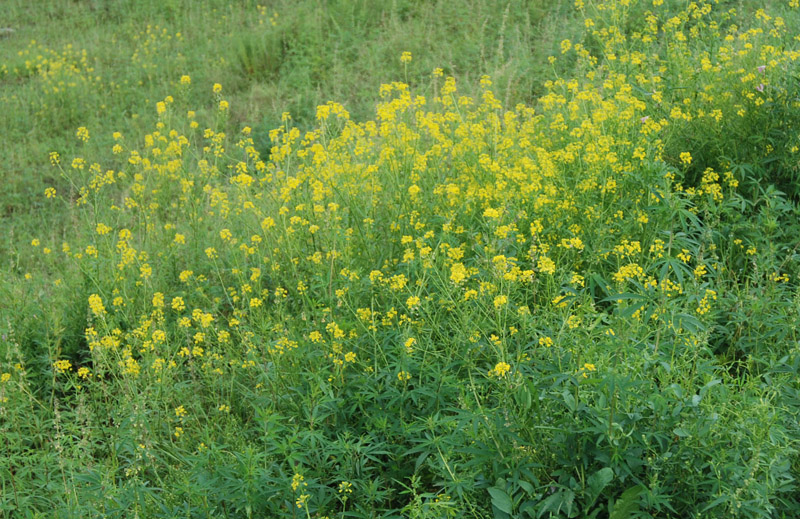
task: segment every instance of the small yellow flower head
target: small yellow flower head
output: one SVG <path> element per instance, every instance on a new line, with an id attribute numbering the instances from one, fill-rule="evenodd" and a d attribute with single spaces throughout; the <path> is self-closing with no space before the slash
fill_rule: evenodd
<path id="1" fill-rule="evenodd" d="M 71 370 L 71 363 L 69 360 L 65 360 L 61 359 L 63 360 L 59 360 L 54 363 L 54 367 L 57 371 L 59 373 L 63 373 L 67 372 Z"/>
<path id="2" fill-rule="evenodd" d="M 104 235 L 110 233 L 112 229 L 108 226 L 103 223 L 98 223 L 96 227 L 96 231 L 98 235 Z"/>
<path id="3" fill-rule="evenodd" d="M 407 352 L 407 353 L 411 353 L 413 350 L 413 348 L 417 341 L 414 337 L 411 337 L 406 340 L 404 345 Z"/>
<path id="4" fill-rule="evenodd" d="M 180 79 L 180 84 L 183 85 L 190 85 L 191 83 L 191 77 L 188 75 L 182 75 Z"/>
<path id="5" fill-rule="evenodd" d="M 185 305 L 183 298 L 179 296 L 177 296 L 172 299 L 171 304 L 172 309 L 179 312 L 184 310 L 186 308 Z"/>
<path id="6" fill-rule="evenodd" d="M 495 297 L 493 302 L 495 309 L 499 309 L 505 306 L 508 302 L 508 297 L 504 295 L 500 295 L 500 296 Z"/>
<path id="7" fill-rule="evenodd" d="M 78 139 L 85 143 L 89 141 L 90 137 L 88 129 L 85 127 L 79 127 L 76 132 L 76 137 L 77 135 Z"/>
<path id="8" fill-rule="evenodd" d="M 311 495 L 307 494 L 301 494 L 296 500 L 296 505 L 298 509 L 302 509 L 306 504 Z"/>
<path id="9" fill-rule="evenodd" d="M 511 366 L 508 363 L 500 361 L 502 362 L 497 363 L 493 369 L 489 371 L 489 375 L 501 378 L 505 377 L 507 373 L 511 370 Z"/>
<path id="10" fill-rule="evenodd" d="M 352 487 L 352 483 L 346 481 L 342 481 L 338 487 L 338 492 L 345 495 L 349 494 L 353 492 Z"/>
<path id="11" fill-rule="evenodd" d="M 588 377 L 587 373 L 592 372 L 596 370 L 596 366 L 594 364 L 590 363 L 585 363 L 583 367 L 580 371 L 583 377 L 584 378 L 588 378 Z"/>
<path id="12" fill-rule="evenodd" d="M 401 55 L 400 59 L 403 64 L 408 63 L 412 61 L 412 56 L 411 52 L 407 51 L 404 51 Z"/>
<path id="13" fill-rule="evenodd" d="M 400 382 L 404 382 L 408 381 L 411 377 L 410 373 L 406 371 L 399 371 L 397 375 L 398 379 Z"/>
<path id="14" fill-rule="evenodd" d="M 156 110 L 158 115 L 164 114 L 166 111 L 166 103 L 162 102 L 157 102 L 156 105 Z"/>
<path id="15" fill-rule="evenodd" d="M 412 296 L 407 299 L 406 304 L 409 309 L 412 309 L 420 305 L 420 298 L 416 296 Z"/>
<path id="16" fill-rule="evenodd" d="M 49 157 L 51 164 L 51 165 L 56 166 L 61 163 L 60 162 L 60 157 L 58 153 L 54 151 L 49 153 Z"/>
<path id="17" fill-rule="evenodd" d="M 219 103 L 219 110 L 222 111 L 226 111 L 229 109 L 229 105 L 228 101 L 224 100 L 221 100 Z"/>
<path id="18" fill-rule="evenodd" d="M 489 207 L 487 207 L 482 215 L 486 218 L 500 218 L 501 214 L 501 212 L 497 209 Z"/>
<path id="19" fill-rule="evenodd" d="M 690 165 L 692 162 L 692 158 L 691 153 L 687 152 L 682 152 L 680 155 L 680 159 L 682 164 L 686 166 Z"/>
<path id="20" fill-rule="evenodd" d="M 94 315 L 99 317 L 103 316 L 106 312 L 102 299 L 99 295 L 95 294 L 90 295 L 88 300 L 90 308 Z"/>
<path id="21" fill-rule="evenodd" d="M 432 75 L 435 77 L 443 77 L 444 73 L 443 69 L 439 67 L 438 67 L 434 69 Z"/>
<path id="22" fill-rule="evenodd" d="M 163 308 L 165 304 L 164 301 L 164 294 L 161 292 L 157 292 L 153 294 L 152 303 L 155 308 Z"/>
<path id="23" fill-rule="evenodd" d="M 292 485 L 291 483 L 292 489 L 293 491 L 297 491 L 298 488 L 302 486 L 307 486 L 307 483 L 304 482 L 304 478 L 301 474 L 295 473 L 292 479 Z"/>
<path id="24" fill-rule="evenodd" d="M 213 92 L 218 94 L 222 92 L 222 85 L 218 83 L 215 83 L 212 88 Z"/>

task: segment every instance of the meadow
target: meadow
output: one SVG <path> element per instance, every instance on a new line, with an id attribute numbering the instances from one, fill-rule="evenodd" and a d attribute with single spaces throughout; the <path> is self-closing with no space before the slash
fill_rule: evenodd
<path id="1" fill-rule="evenodd" d="M 391 1 L 56 0 L 39 4 L 6 0 L 0 32 L 0 396 L 0 517 L 45 518 L 609 518 L 793 518 L 800 508 L 800 60 L 799 0 L 511 0 Z"/>

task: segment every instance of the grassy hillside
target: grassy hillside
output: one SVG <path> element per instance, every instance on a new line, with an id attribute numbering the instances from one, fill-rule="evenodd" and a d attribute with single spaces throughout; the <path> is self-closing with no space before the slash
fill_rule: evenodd
<path id="1" fill-rule="evenodd" d="M 0 43 L 0 130 L 3 134 L 0 263 L 0 514 L 4 517 L 750 517 L 791 518 L 797 509 L 800 271 L 798 209 L 800 11 L 796 2 L 581 1 L 321 2 L 50 2 L 36 7 L 10 0 Z"/>

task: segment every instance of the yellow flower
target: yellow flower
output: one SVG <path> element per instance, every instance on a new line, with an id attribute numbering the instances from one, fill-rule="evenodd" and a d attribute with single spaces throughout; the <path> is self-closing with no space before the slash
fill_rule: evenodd
<path id="1" fill-rule="evenodd" d="M 537 267 L 540 272 L 551 275 L 555 273 L 556 268 L 555 264 L 552 259 L 546 256 L 541 256 L 537 262 Z"/>
<path id="2" fill-rule="evenodd" d="M 295 473 L 292 479 L 292 483 L 291 486 L 293 491 L 297 491 L 297 489 L 301 486 L 307 486 L 307 483 L 304 482 L 304 478 L 301 474 Z"/>
<path id="3" fill-rule="evenodd" d="M 76 132 L 76 137 L 83 142 L 88 142 L 88 141 L 90 137 L 88 129 L 85 127 L 79 127 Z"/>
<path id="4" fill-rule="evenodd" d="M 164 294 L 160 292 L 155 292 L 152 298 L 152 305 L 156 308 L 163 308 L 164 306 Z"/>
<path id="5" fill-rule="evenodd" d="M 402 63 L 407 63 L 411 62 L 412 58 L 412 54 L 408 51 L 404 51 L 401 55 L 400 59 Z"/>
<path id="6" fill-rule="evenodd" d="M 493 369 L 489 371 L 489 376 L 495 376 L 499 378 L 503 378 L 511 370 L 511 366 L 507 363 L 502 361 L 497 363 Z"/>
<path id="7" fill-rule="evenodd" d="M 47 199 L 53 198 L 56 196 L 56 192 L 55 188 L 51 187 L 48 187 L 45 191 L 44 193 Z"/>
<path id="8" fill-rule="evenodd" d="M 412 296 L 407 299 L 406 304 L 409 309 L 413 309 L 414 308 L 420 304 L 420 298 L 416 296 Z"/>
<path id="9" fill-rule="evenodd" d="M 218 83 L 215 83 L 212 88 L 213 92 L 216 93 L 221 93 L 222 89 L 222 85 Z"/>
<path id="10" fill-rule="evenodd" d="M 107 312 L 103 304 L 102 298 L 96 294 L 90 295 L 88 300 L 90 308 L 94 315 L 99 317 L 104 315 Z"/>
<path id="11" fill-rule="evenodd" d="M 496 309 L 500 309 L 508 303 L 508 297 L 504 295 L 501 295 L 494 298 L 493 304 Z"/>
<path id="12" fill-rule="evenodd" d="M 489 207 L 484 210 L 483 216 L 487 218 L 498 218 L 502 215 L 499 209 Z"/>
<path id="13" fill-rule="evenodd" d="M 180 84 L 184 85 L 188 85 L 191 84 L 191 77 L 188 75 L 182 75 L 180 79 Z"/>
<path id="14" fill-rule="evenodd" d="M 54 367 L 57 371 L 59 373 L 64 373 L 71 370 L 71 362 L 68 360 L 59 360 L 54 363 Z"/>

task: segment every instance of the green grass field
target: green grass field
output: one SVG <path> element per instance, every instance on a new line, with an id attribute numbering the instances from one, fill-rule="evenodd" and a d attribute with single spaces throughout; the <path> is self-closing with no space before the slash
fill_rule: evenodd
<path id="1" fill-rule="evenodd" d="M 324 1 L 56 0 L 40 3 L 6 0 L 0 21 L 0 394 L 0 518 L 118 518 L 442 518 L 793 518 L 800 507 L 800 252 L 800 10 L 797 0 Z"/>

